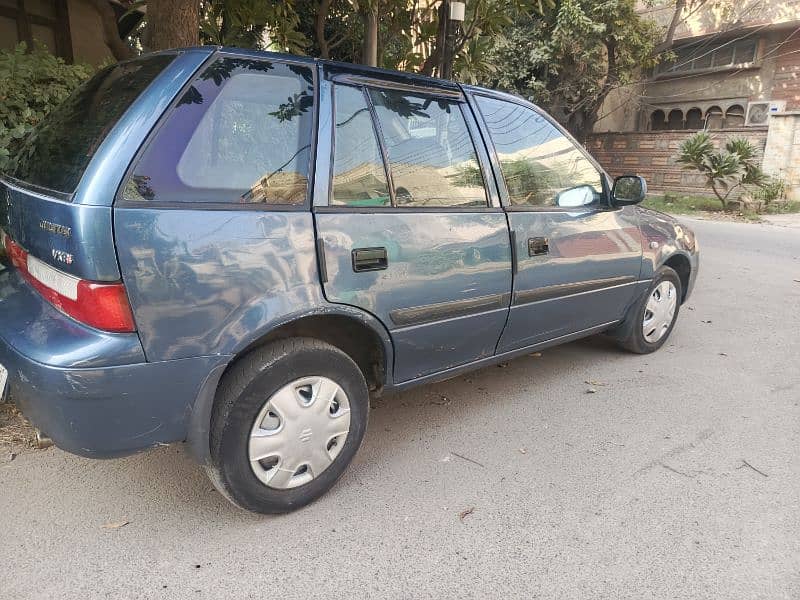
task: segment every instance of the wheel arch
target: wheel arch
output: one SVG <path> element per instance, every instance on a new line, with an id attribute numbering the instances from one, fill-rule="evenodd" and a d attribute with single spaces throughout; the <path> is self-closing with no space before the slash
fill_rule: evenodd
<path id="1" fill-rule="evenodd" d="M 676 251 L 664 259 L 660 266 L 667 266 L 676 271 L 681 283 L 681 305 L 687 296 L 691 274 L 691 261 L 687 256 L 680 252 Z"/>
<path id="2" fill-rule="evenodd" d="M 211 416 L 219 383 L 228 371 L 239 361 L 255 349 L 277 340 L 292 337 L 309 337 L 322 340 L 340 349 L 354 360 L 364 375 L 370 390 L 380 393 L 384 386 L 392 383 L 393 347 L 388 331 L 377 319 L 368 313 L 352 307 L 342 306 L 337 308 L 327 307 L 288 316 L 255 335 L 235 350 L 228 361 L 216 367 L 209 374 L 191 410 L 187 439 L 192 455 L 202 464 L 209 464 L 209 437 Z"/>

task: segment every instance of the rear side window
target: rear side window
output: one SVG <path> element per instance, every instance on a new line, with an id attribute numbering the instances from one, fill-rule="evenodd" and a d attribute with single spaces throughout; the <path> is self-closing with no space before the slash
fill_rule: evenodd
<path id="1" fill-rule="evenodd" d="M 534 110 L 514 103 L 476 95 L 477 101 L 496 151 L 512 205 L 542 207 L 574 207 L 592 204 L 602 197 L 603 190 L 601 174 L 578 146 L 565 136 L 541 114 Z"/>
<path id="2" fill-rule="evenodd" d="M 430 206 L 472 207 L 487 205 L 487 199 L 483 177 L 472 140 L 459 102 L 393 90 L 372 90 L 370 94 L 386 146 L 397 206 L 421 207 Z"/>
<path id="3" fill-rule="evenodd" d="M 160 54 L 105 68 L 100 71 L 71 95 L 57 108 L 49 113 L 30 136 L 16 158 L 16 165 L 9 171 L 13 177 L 30 184 L 65 194 L 73 193 L 85 169 L 102 141 L 128 108 L 152 81 L 176 56 L 171 54 Z"/>
<path id="4" fill-rule="evenodd" d="M 391 204 L 389 189 L 380 149 L 375 133 L 369 107 L 362 89 L 339 85 L 335 87 L 335 146 L 332 205 L 364 206 L 387 206 Z"/>
<path id="5" fill-rule="evenodd" d="M 311 68 L 261 60 L 223 58 L 215 61 L 200 74 L 185 92 L 146 148 L 124 188 L 124 199 L 130 201 L 296 205 L 304 203 L 307 196 L 313 120 L 313 77 Z"/>

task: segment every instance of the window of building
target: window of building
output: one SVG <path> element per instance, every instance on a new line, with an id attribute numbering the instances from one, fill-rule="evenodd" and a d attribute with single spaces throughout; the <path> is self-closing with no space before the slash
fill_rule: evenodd
<path id="1" fill-rule="evenodd" d="M 667 123 L 667 129 L 672 130 L 679 130 L 684 128 L 684 119 L 682 111 L 678 109 L 674 109 L 669 112 Z"/>
<path id="2" fill-rule="evenodd" d="M 666 115 L 664 111 L 659 108 L 651 113 L 650 120 L 650 129 L 654 131 L 665 130 L 667 127 Z"/>
<path id="3" fill-rule="evenodd" d="M 451 100 L 394 90 L 373 90 L 369 91 L 385 144 L 397 206 L 486 206 L 487 200 L 483 177 L 471 136 L 459 103 Z"/>
<path id="4" fill-rule="evenodd" d="M 337 85 L 335 89 L 335 144 L 333 168 L 332 197 L 332 204 L 337 205 L 364 206 L 387 206 L 391 204 L 390 195 L 383 161 L 375 133 L 369 107 L 362 88 Z"/>
<path id="5" fill-rule="evenodd" d="M 603 190 L 601 174 L 588 159 L 581 149 L 565 136 L 541 114 L 529 108 L 513 103 L 478 95 L 477 100 L 499 160 L 511 204 L 521 206 L 551 207 L 555 206 L 572 207 L 590 204 L 600 199 Z"/>
<path id="6" fill-rule="evenodd" d="M 705 119 L 706 129 L 720 129 L 723 127 L 724 115 L 722 109 L 718 106 L 713 106 L 707 109 Z"/>
<path id="7" fill-rule="evenodd" d="M 649 119 L 645 127 L 649 127 L 649 131 L 670 130 L 691 130 L 737 128 L 745 126 L 745 115 L 744 104 L 741 100 L 732 104 L 723 104 L 724 110 L 720 105 L 702 106 L 693 106 L 689 104 L 672 108 L 658 108 L 649 112 Z"/>
<path id="8" fill-rule="evenodd" d="M 732 105 L 726 110 L 724 122 L 724 128 L 737 128 L 744 127 L 745 123 L 745 113 L 744 108 L 740 105 Z"/>
<path id="9" fill-rule="evenodd" d="M 757 40 L 749 38 L 741 40 L 724 42 L 715 48 L 707 43 L 701 43 L 674 49 L 675 58 L 670 61 L 663 62 L 656 68 L 656 74 L 687 72 L 715 68 L 728 68 L 736 65 L 747 64 L 756 60 Z"/>
<path id="10" fill-rule="evenodd" d="M 703 121 L 703 117 L 701 109 L 695 107 L 686 112 L 685 128 L 689 130 L 698 130 L 703 129 L 704 125 Z"/>
<path id="11" fill-rule="evenodd" d="M 125 200 L 136 201 L 296 205 L 304 203 L 307 197 L 313 115 L 313 76 L 309 67 L 261 60 L 222 58 L 209 65 L 192 83 L 146 148 L 124 190 Z"/>
<path id="12" fill-rule="evenodd" d="M 25 42 L 30 50 L 35 43 L 45 46 L 51 53 L 64 58 L 68 61 L 72 61 L 72 53 L 66 0 L 0 0 L 0 48 L 11 49 L 21 42 Z"/>

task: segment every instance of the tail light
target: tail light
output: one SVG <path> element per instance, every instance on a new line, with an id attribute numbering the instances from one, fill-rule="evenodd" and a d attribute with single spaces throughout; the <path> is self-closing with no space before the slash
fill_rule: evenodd
<path id="1" fill-rule="evenodd" d="M 82 323 L 103 330 L 113 332 L 135 332 L 135 326 L 132 313 L 123 283 L 98 283 L 78 278 L 63 272 L 32 256 L 6 234 L 2 231 L 2 241 L 10 261 L 30 284 L 49 302 L 60 311 Z"/>

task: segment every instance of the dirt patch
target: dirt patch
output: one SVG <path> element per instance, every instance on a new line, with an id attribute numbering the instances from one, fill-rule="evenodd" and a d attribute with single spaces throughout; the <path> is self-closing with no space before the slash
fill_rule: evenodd
<path id="1" fill-rule="evenodd" d="M 12 456 L 33 448 L 34 434 L 34 429 L 13 403 L 0 403 L 0 462 L 4 462 Z"/>
<path id="2" fill-rule="evenodd" d="M 758 215 L 746 213 L 734 212 L 708 211 L 697 211 L 690 213 L 675 213 L 676 217 L 686 216 L 702 220 L 751 223 L 758 223 L 763 222 L 762 216 Z"/>

